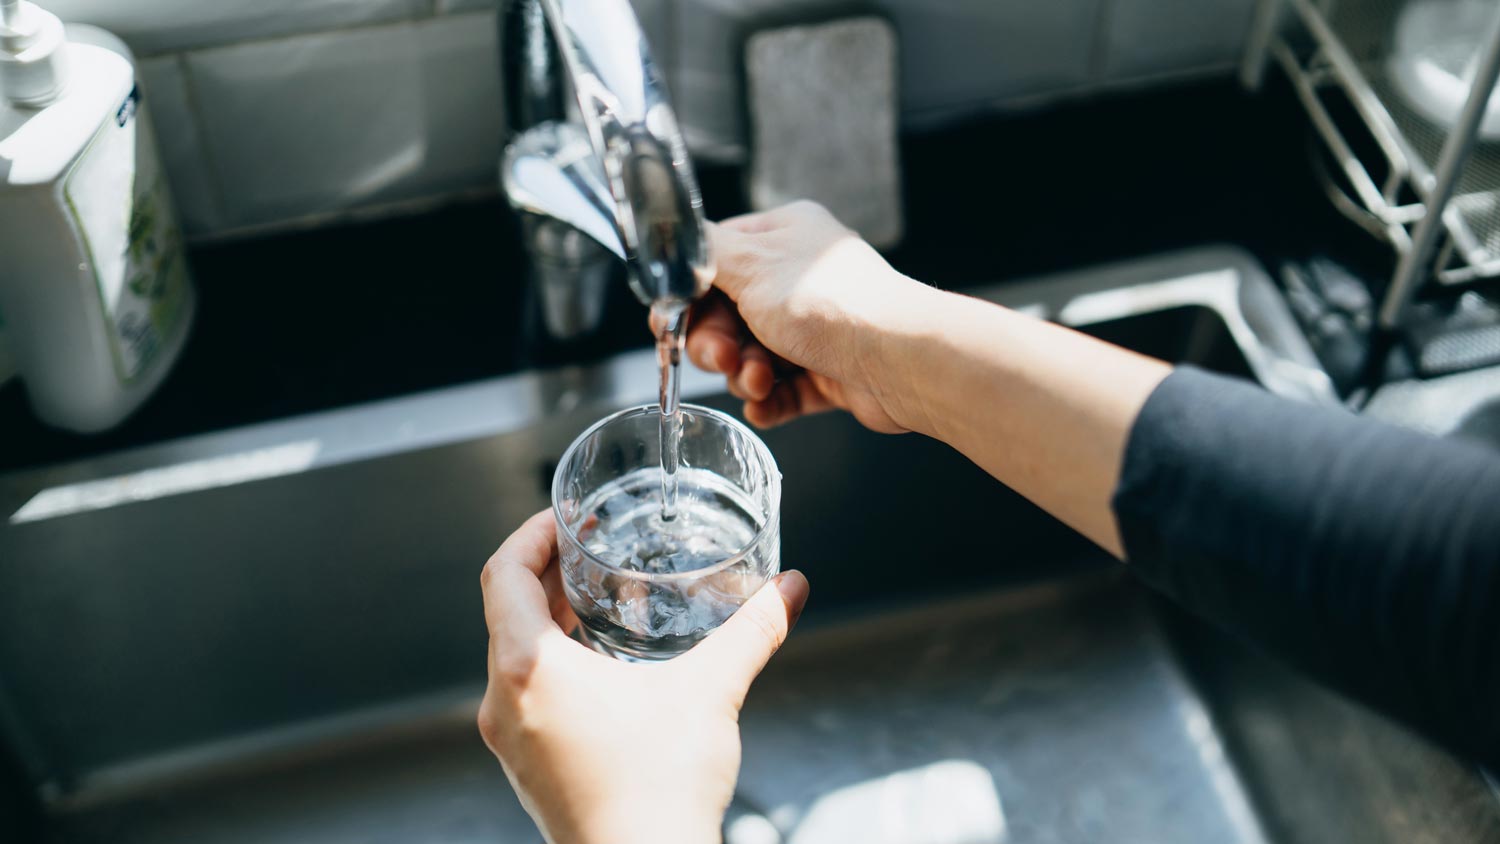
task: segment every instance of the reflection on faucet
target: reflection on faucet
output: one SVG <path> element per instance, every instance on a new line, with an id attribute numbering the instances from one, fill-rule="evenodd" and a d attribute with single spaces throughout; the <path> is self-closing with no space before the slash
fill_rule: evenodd
<path id="1" fill-rule="evenodd" d="M 525 213 L 555 220 L 587 235 L 622 260 L 629 260 L 615 223 L 613 201 L 585 133 L 575 124 L 546 122 L 518 135 L 506 149 L 502 167 L 502 177 L 507 196 L 514 207 Z"/>
<path id="2" fill-rule="evenodd" d="M 578 229 L 557 219 L 527 214 L 523 219 L 523 236 L 530 254 L 533 282 L 537 285 L 544 325 L 552 337 L 561 340 L 577 339 L 594 331 L 602 321 L 609 281 L 619 267 L 608 251 Z"/>
<path id="3" fill-rule="evenodd" d="M 502 165 L 502 181 L 509 201 L 523 216 L 527 246 L 538 262 L 552 265 L 540 268 L 549 314 L 570 313 L 584 317 L 602 312 L 602 278 L 608 271 L 595 268 L 609 252 L 626 261 L 631 289 L 643 304 L 691 302 L 709 289 L 714 273 L 705 234 L 700 194 L 672 107 L 630 4 L 622 0 L 504 0 L 499 19 L 509 144 Z M 593 326 L 549 320 L 549 327 L 561 336 L 584 332 Z M 581 233 L 584 237 L 567 235 L 558 226 Z M 597 298 L 597 306 L 577 300 Z M 567 260 L 555 261 L 563 248 Z"/>

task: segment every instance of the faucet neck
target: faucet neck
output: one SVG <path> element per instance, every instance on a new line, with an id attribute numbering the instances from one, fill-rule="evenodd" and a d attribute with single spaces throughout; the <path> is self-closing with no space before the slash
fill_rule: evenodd
<path id="1" fill-rule="evenodd" d="M 691 301 L 706 293 L 713 275 L 697 185 L 664 83 L 657 72 L 635 13 L 627 0 L 502 0 L 499 19 L 508 149 L 502 175 L 511 205 L 577 225 L 606 218 L 618 238 L 583 230 L 608 248 L 617 243 L 630 266 L 628 278 L 637 297 L 648 306 L 664 299 Z M 585 164 L 568 158 L 567 135 L 578 135 L 588 153 Z"/>
<path id="2" fill-rule="evenodd" d="M 502 91 L 506 122 L 506 142 L 526 129 L 546 121 L 562 121 L 568 119 L 567 76 L 554 40 L 551 36 L 546 11 L 540 0 L 505 0 L 498 15 Z"/>

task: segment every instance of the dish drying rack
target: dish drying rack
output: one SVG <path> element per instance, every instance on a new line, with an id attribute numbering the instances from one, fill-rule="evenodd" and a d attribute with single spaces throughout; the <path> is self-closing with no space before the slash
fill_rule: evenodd
<path id="1" fill-rule="evenodd" d="M 1241 80 L 1251 89 L 1258 89 L 1271 62 L 1283 67 L 1327 150 L 1354 195 L 1328 178 L 1326 188 L 1341 211 L 1392 247 L 1398 261 L 1377 313 L 1382 329 L 1398 329 L 1414 296 L 1426 284 L 1460 285 L 1500 277 L 1500 139 L 1484 140 L 1479 133 L 1500 71 L 1500 1 L 1491 5 L 1491 19 L 1471 56 L 1441 56 L 1448 63 L 1466 63 L 1474 70 L 1469 92 L 1450 127 L 1422 114 L 1398 89 L 1391 67 L 1398 21 L 1409 3 L 1391 0 L 1259 0 Z M 1351 130 L 1363 131 L 1367 143 L 1351 144 Z"/>

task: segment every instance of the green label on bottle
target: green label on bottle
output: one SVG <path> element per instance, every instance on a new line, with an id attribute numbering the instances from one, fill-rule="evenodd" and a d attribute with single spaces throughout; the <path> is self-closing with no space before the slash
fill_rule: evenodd
<path id="1" fill-rule="evenodd" d="M 89 256 L 116 370 L 122 382 L 133 380 L 157 358 L 184 316 L 189 284 L 181 234 L 155 150 L 150 123 L 138 108 L 139 90 L 133 88 L 114 118 L 102 127 L 64 180 L 64 198 Z"/>

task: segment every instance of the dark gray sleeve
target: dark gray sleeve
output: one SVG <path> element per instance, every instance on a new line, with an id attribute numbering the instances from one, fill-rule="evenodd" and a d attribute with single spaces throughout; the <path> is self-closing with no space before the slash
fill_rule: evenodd
<path id="1" fill-rule="evenodd" d="M 1184 367 L 1165 380 L 1148 401 L 1133 428 L 1113 504 L 1131 566 L 1143 580 L 1204 617 L 1470 754 L 1491 761 L 1500 759 L 1500 457 L 1478 446 L 1420 436 L 1338 410 L 1310 407 L 1275 397 L 1251 385 Z"/>

